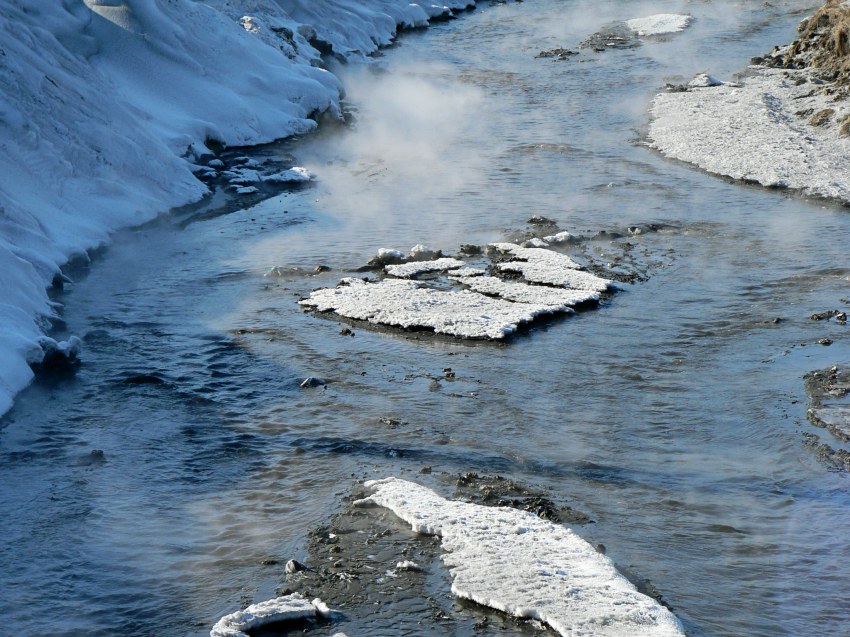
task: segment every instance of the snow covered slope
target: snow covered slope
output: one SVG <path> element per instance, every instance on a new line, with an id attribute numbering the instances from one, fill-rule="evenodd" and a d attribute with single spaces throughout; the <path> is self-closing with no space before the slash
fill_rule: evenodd
<path id="1" fill-rule="evenodd" d="M 430 17 L 475 4 L 469 0 L 445 0 L 438 5 L 411 3 L 407 0 L 171 0 L 0 0 L 0 267 L 0 415 L 10 408 L 13 396 L 33 378 L 25 357 L 37 347 L 45 319 L 54 313 L 45 290 L 66 260 L 108 240 L 111 231 L 145 221 L 173 207 L 201 198 L 206 188 L 191 173 L 191 161 L 206 151 L 205 139 L 231 145 L 257 144 L 306 131 L 315 126 L 311 113 L 338 109 L 340 86 L 335 76 L 320 68 L 319 52 L 310 42 L 341 57 L 360 57 L 393 40 L 397 26 L 425 25 Z"/>

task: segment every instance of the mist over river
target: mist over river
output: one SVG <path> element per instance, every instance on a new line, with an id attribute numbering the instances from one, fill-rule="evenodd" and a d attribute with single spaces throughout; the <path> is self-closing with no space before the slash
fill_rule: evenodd
<path id="1" fill-rule="evenodd" d="M 80 335 L 85 345 L 76 374 L 37 380 L 0 421 L 0 611 L 5 633 L 20 635 L 206 635 L 218 617 L 274 595 L 284 585 L 283 562 L 307 558 L 308 533 L 328 521 L 362 480 L 397 475 L 451 495 L 451 477 L 470 472 L 509 477 L 589 516 L 575 531 L 592 544 L 603 543 L 615 565 L 659 593 L 692 636 L 846 635 L 848 615 L 850 492 L 846 473 L 830 471 L 804 444 L 807 402 L 802 375 L 850 360 L 849 327 L 809 316 L 846 305 L 850 292 L 850 212 L 840 205 L 724 180 L 663 157 L 644 144 L 649 102 L 666 82 L 684 82 L 700 71 L 730 80 L 751 58 L 793 38 L 795 26 L 815 5 L 791 1 L 650 3 L 531 0 L 486 7 L 402 36 L 373 62 L 336 69 L 346 85 L 349 126 L 327 124 L 308 137 L 224 154 L 305 165 L 317 178 L 245 208 L 230 190 L 115 236 L 113 244 L 67 271 L 74 282 L 56 297 L 66 306 L 54 338 Z M 584 252 L 603 264 L 627 240 L 643 264 L 646 280 L 624 283 L 595 310 L 536 324 L 505 344 L 463 341 L 351 324 L 303 311 L 296 301 L 351 274 L 381 248 L 408 249 L 419 242 L 455 255 L 461 244 L 485 245 L 523 230 L 535 214 L 586 240 Z M 626 49 L 586 50 L 563 61 L 534 56 L 556 46 L 572 50 L 606 23 L 663 12 L 689 13 L 695 20 L 684 32 Z M 321 634 L 345 630 L 350 637 L 394 633 L 381 624 L 343 622 Z M 426 613 L 403 634 L 460 635 Z M 527 635 L 529 627 L 508 619 L 492 632 Z M 322 379 L 325 385 L 300 387 L 307 377 Z M 629 226 L 655 229 L 632 236 Z"/>

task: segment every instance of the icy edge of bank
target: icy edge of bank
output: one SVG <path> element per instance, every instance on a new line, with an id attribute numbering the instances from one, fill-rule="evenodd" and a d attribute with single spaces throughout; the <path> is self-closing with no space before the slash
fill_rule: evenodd
<path id="1" fill-rule="evenodd" d="M 396 478 L 388 478 L 365 483 L 375 492 L 364 500 L 387 508 L 411 525 L 415 532 L 440 536 L 445 553 L 444 560 L 453 578 L 452 591 L 455 595 L 518 617 L 539 619 L 562 635 L 593 635 L 597 637 L 684 637 L 684 632 L 678 619 L 668 610 L 650 598 L 638 592 L 614 567 L 611 561 L 566 527 L 541 519 L 530 513 L 506 507 L 489 507 L 445 499 L 423 486 Z"/>
<path id="2" fill-rule="evenodd" d="M 210 0 L 204 3 L 184 0 L 156 4 L 141 0 L 109 3 L 80 0 L 34 5 L 26 0 L 0 0 L 0 93 L 0 171 L 5 176 L 0 184 L 0 416 L 11 407 L 14 395 L 34 377 L 26 361 L 58 307 L 49 302 L 46 289 L 69 259 L 107 242 L 112 231 L 146 222 L 156 215 L 204 196 L 207 188 L 193 176 L 191 161 L 208 151 L 207 142 L 246 146 L 306 132 L 314 127 L 313 113 L 337 109 L 341 88 L 337 78 L 320 67 L 320 48 L 329 47 L 339 57 L 361 57 L 392 41 L 399 26 L 424 26 L 431 18 L 474 6 L 474 0 L 450 0 L 436 5 L 397 0 L 304 2 L 299 0 Z"/>
<path id="3" fill-rule="evenodd" d="M 740 85 L 732 84 L 691 88 L 687 91 L 660 94 L 653 100 L 648 135 L 650 146 L 669 157 L 689 163 L 715 174 L 770 187 L 795 189 L 808 196 L 828 198 L 850 204 L 850 173 L 847 169 L 847 158 L 850 154 L 850 137 L 840 136 L 833 122 L 839 122 L 850 113 L 847 103 L 834 102 L 825 94 L 813 92 L 812 70 L 788 70 L 753 67 L 752 72 Z M 825 119 L 820 125 L 813 125 L 813 117 L 820 112 Z"/>

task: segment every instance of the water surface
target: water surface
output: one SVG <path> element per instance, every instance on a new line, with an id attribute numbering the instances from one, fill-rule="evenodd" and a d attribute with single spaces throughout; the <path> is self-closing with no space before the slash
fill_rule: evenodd
<path id="1" fill-rule="evenodd" d="M 649 99 L 664 83 L 707 70 L 726 79 L 754 56 L 791 37 L 806 3 L 681 3 L 697 20 L 686 33 L 629 50 L 580 55 L 562 63 L 533 57 L 543 49 L 577 44 L 610 19 L 627 19 L 659 11 L 649 4 L 537 1 L 493 6 L 406 36 L 368 69 L 352 66 L 344 71 L 354 125 L 258 152 L 294 156 L 318 175 L 317 183 L 228 214 L 177 213 L 116 237 L 114 245 L 71 274 L 77 283 L 62 295 L 66 332 L 85 336 L 84 362 L 75 377 L 40 381 L 23 393 L 0 425 L 0 612 L 9 631 L 36 635 L 204 635 L 221 615 L 273 595 L 282 568 L 261 561 L 304 556 L 307 531 L 326 521 L 359 479 L 389 475 L 416 477 L 417 471 L 498 473 L 542 488 L 596 520 L 578 530 L 588 541 L 604 543 L 616 564 L 652 582 L 683 621 L 689 635 L 838 635 L 846 633 L 848 565 L 842 533 L 850 521 L 846 475 L 828 472 L 802 445 L 806 410 L 802 373 L 848 360 L 847 327 L 808 319 L 850 295 L 850 215 L 842 207 L 711 177 L 651 152 L 641 141 Z M 543 325 L 507 345 L 470 344 L 355 327 L 356 337 L 340 335 L 341 323 L 302 312 L 296 302 L 315 287 L 331 285 L 382 247 L 407 248 L 422 241 L 453 253 L 460 244 L 500 240 L 536 214 L 583 235 L 645 223 L 670 223 L 671 230 L 629 238 L 652 264 L 650 280 L 624 288 L 595 311 Z M 273 265 L 293 269 L 289 277 L 262 277 Z M 327 380 L 325 387 L 298 388 L 308 375 Z M 601 261 L 610 246 L 604 239 L 592 244 Z M 449 366 L 457 378 L 440 380 Z"/>

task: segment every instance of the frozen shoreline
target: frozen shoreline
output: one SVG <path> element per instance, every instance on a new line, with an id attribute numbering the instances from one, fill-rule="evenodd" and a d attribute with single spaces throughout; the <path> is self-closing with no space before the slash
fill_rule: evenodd
<path id="1" fill-rule="evenodd" d="M 49 301 L 47 290 L 68 260 L 109 241 L 111 232 L 144 222 L 174 207 L 200 199 L 208 189 L 192 172 L 196 159 L 211 153 L 206 144 L 253 145 L 304 133 L 315 127 L 314 113 L 338 111 L 341 86 L 336 76 L 321 68 L 321 51 L 345 59 L 363 58 L 393 41 L 399 28 L 425 27 L 430 19 L 475 6 L 474 0 L 451 0 L 438 4 L 412 4 L 404 0 L 330 0 L 319 5 L 301 0 L 215 0 L 203 3 L 186 0 L 154 5 L 143 0 L 75 0 L 35 7 L 25 0 L 0 0 L 0 30 L 3 42 L 0 86 L 6 98 L 0 106 L 0 168 L 4 175 L 0 195 L 0 416 L 12 406 L 13 397 L 34 378 L 26 358 L 38 357 L 39 340 L 59 308 Z"/>
<path id="2" fill-rule="evenodd" d="M 850 172 L 847 168 L 850 144 L 846 123 L 850 120 L 850 104 L 841 98 L 842 84 L 831 80 L 811 53 L 791 55 L 799 41 L 795 45 L 778 49 L 765 60 L 765 65 L 750 66 L 748 74 L 739 82 L 721 82 L 703 74 L 686 86 L 656 96 L 650 110 L 649 145 L 667 156 L 692 164 L 711 173 L 773 188 L 793 189 L 807 196 L 831 199 L 850 205 Z M 811 41 L 814 46 L 820 45 L 818 33 Z"/>

